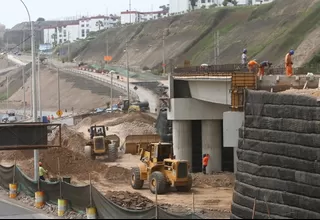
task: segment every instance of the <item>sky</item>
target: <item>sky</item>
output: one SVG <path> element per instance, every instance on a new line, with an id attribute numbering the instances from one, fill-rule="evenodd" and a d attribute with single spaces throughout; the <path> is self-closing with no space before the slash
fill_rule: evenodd
<path id="1" fill-rule="evenodd" d="M 115 14 L 120 15 L 120 12 L 129 9 L 129 0 L 114 0 L 116 1 L 108 0 L 24 0 L 24 2 L 27 6 L 32 20 L 37 20 L 37 18 L 42 17 L 48 20 L 67 17 L 70 17 L 78 15 L 91 16 L 100 14 L 105 15 L 108 11 L 108 14 Z M 0 8 L 0 23 L 6 25 L 6 28 L 11 28 L 15 25 L 24 21 L 28 21 L 28 15 L 23 5 L 20 0 L 0 0 L 2 4 Z M 131 10 L 149 11 L 153 10 L 154 11 L 158 10 L 160 5 L 169 4 L 169 0 L 131 0 Z"/>

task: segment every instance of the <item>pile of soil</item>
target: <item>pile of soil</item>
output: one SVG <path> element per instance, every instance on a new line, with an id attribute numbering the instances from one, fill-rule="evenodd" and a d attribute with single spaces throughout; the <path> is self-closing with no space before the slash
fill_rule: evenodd
<path id="1" fill-rule="evenodd" d="M 141 122 L 146 124 L 153 125 L 156 121 L 154 118 L 147 114 L 145 113 L 135 112 L 133 113 L 125 114 L 112 120 L 109 120 L 105 122 L 105 126 L 114 126 L 126 123 L 132 124 L 130 123 L 134 122 Z"/>
<path id="2" fill-rule="evenodd" d="M 84 148 L 86 144 L 87 141 L 84 136 L 83 133 L 78 132 L 70 128 L 66 125 L 64 123 L 61 128 L 61 144 L 63 148 L 66 148 L 75 152 L 78 153 L 84 154 Z M 54 140 L 54 144 L 57 145 L 59 140 L 59 135 L 56 135 Z"/>
<path id="3" fill-rule="evenodd" d="M 104 177 L 109 181 L 115 182 L 130 183 L 131 173 L 132 172 L 128 169 L 120 167 L 114 166 L 110 167 L 109 167 L 106 169 Z"/>
<path id="4" fill-rule="evenodd" d="M 194 173 L 193 175 L 192 173 L 193 181 L 193 186 L 198 187 L 224 187 L 233 188 L 234 186 L 235 181 L 235 177 L 233 173 L 219 173 L 211 175 L 205 175 L 202 173 Z"/>
<path id="5" fill-rule="evenodd" d="M 132 193 L 125 191 L 108 191 L 106 195 L 104 196 L 106 197 L 116 204 L 124 208 L 132 210 L 141 210 L 148 209 L 154 206 L 154 202 L 138 193 Z"/>
<path id="6" fill-rule="evenodd" d="M 291 94 L 302 95 L 311 96 L 317 98 L 319 98 L 320 96 L 320 90 L 316 89 L 290 89 L 285 91 L 279 92 L 282 93 Z"/>

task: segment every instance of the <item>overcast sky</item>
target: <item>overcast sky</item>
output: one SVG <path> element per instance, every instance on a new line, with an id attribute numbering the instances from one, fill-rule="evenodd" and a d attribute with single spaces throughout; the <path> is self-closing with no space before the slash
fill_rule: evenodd
<path id="1" fill-rule="evenodd" d="M 43 17 L 47 20 L 57 18 L 61 18 L 70 16 L 83 15 L 91 15 L 106 14 L 108 8 L 108 14 L 113 14 L 115 13 L 119 15 L 121 11 L 129 10 L 129 0 L 118 0 L 114 1 L 110 0 L 24 0 L 25 3 L 30 11 L 31 19 L 35 20 L 39 17 Z M 23 5 L 19 0 L 1 0 L 0 15 L 0 23 L 4 24 L 8 28 L 12 28 L 16 24 L 24 21 L 28 21 L 28 17 Z M 169 4 L 169 0 L 131 0 L 131 10 L 150 11 L 153 9 L 153 11 L 158 10 L 160 5 Z"/>

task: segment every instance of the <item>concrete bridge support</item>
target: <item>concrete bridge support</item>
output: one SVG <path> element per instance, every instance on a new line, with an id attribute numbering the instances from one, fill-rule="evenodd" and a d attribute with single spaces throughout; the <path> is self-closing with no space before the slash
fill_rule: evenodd
<path id="1" fill-rule="evenodd" d="M 191 168 L 192 166 L 192 136 L 191 121 L 189 120 L 175 120 L 172 122 L 173 142 L 173 148 L 174 154 L 176 157 L 176 159 L 184 160 L 188 160 L 190 164 Z"/>
<path id="2" fill-rule="evenodd" d="M 207 168 L 207 173 L 210 174 L 213 172 L 218 172 L 222 171 L 222 134 L 221 125 L 222 121 L 220 120 L 202 120 L 202 154 L 207 154 L 207 152 L 210 156 L 210 157 Z"/>

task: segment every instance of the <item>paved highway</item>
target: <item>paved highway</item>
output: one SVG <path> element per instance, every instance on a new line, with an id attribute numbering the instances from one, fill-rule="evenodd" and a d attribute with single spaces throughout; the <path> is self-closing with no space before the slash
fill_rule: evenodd
<path id="1" fill-rule="evenodd" d="M 32 209 L 27 208 L 14 203 L 15 202 L 7 201 L 6 199 L 0 198 L 0 219 L 51 219 L 47 216 L 43 214 L 39 213 L 38 213 Z"/>

